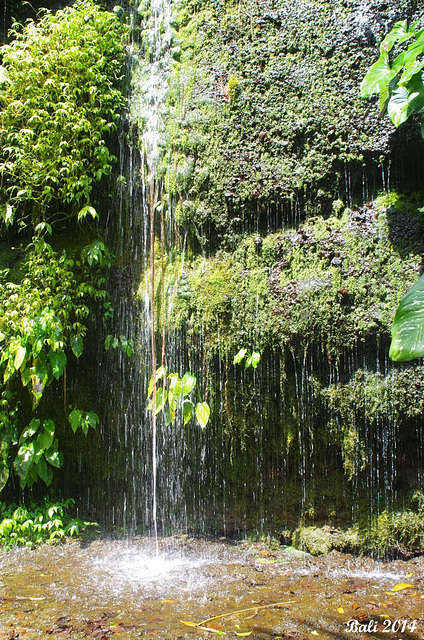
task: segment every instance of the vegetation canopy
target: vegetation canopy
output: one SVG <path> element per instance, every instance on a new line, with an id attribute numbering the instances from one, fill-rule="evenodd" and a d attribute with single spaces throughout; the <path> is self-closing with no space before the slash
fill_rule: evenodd
<path id="1" fill-rule="evenodd" d="M 14 25 L 12 42 L 1 49 L 0 86 L 0 237 L 17 239 L 16 233 L 25 230 L 23 237 L 33 236 L 27 246 L 20 245 L 16 260 L 0 262 L 0 491 L 13 473 L 18 476 L 22 489 L 41 479 L 47 485 L 51 485 L 54 469 L 63 465 L 63 454 L 59 451 L 57 417 L 74 432 L 81 430 L 85 435 L 99 424 L 99 417 L 92 411 L 77 406 L 71 394 L 67 395 L 66 372 L 69 359 L 82 357 L 85 338 L 94 307 L 107 319 L 112 311 L 105 285 L 105 269 L 111 266 L 112 256 L 91 222 L 98 217 L 93 187 L 111 172 L 114 157 L 107 147 L 107 139 L 116 127 L 125 101 L 118 83 L 125 52 L 125 25 L 115 13 L 102 10 L 92 0 L 81 0 L 55 14 L 45 11 L 38 22 L 28 21 L 25 26 Z M 64 409 L 55 408 L 54 421 L 44 392 L 50 385 L 57 386 L 63 380 Z M 67 235 L 65 250 L 56 250 L 65 243 L 59 233 L 65 229 L 72 233 L 72 246 Z"/>
<path id="2" fill-rule="evenodd" d="M 424 115 L 422 115 L 424 107 L 424 29 L 419 29 L 419 23 L 415 22 L 408 29 L 407 20 L 397 22 L 381 43 L 379 58 L 368 71 L 361 84 L 361 96 L 367 97 L 378 93 L 380 97 L 380 111 L 388 115 L 397 128 L 414 114 L 421 114 L 421 133 L 424 139 Z M 424 355 L 424 275 L 415 283 L 402 300 L 397 310 L 392 329 L 392 341 L 390 349 L 390 357 L 396 361 L 407 361 Z M 404 43 L 408 43 L 406 49 L 399 50 Z M 393 51 L 399 53 L 391 60 Z"/>
<path id="3" fill-rule="evenodd" d="M 54 14 L 46 11 L 38 24 L 30 20 L 23 28 L 15 24 L 12 43 L 1 47 L 2 65 L 0 69 L 0 168 L 1 190 L 0 195 L 1 217 L 8 226 L 14 222 L 21 226 L 32 222 L 34 226 L 44 221 L 53 221 L 70 215 L 96 217 L 96 211 L 91 205 L 93 186 L 110 172 L 114 158 L 106 144 L 106 137 L 115 129 L 124 101 L 116 83 L 120 73 L 124 57 L 124 26 L 113 12 L 103 11 L 89 0 L 83 0 Z"/>

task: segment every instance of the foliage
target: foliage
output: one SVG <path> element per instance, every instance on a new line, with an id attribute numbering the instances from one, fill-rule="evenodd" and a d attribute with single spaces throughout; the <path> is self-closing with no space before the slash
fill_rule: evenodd
<path id="1" fill-rule="evenodd" d="M 402 299 L 396 312 L 392 328 L 392 340 L 389 353 L 390 357 L 395 361 L 407 361 L 424 356 L 424 275 L 422 275 L 417 282 L 413 285 Z"/>
<path id="2" fill-rule="evenodd" d="M 397 128 L 412 115 L 421 113 L 424 108 L 424 61 L 422 57 L 424 52 L 424 29 L 418 29 L 418 23 L 414 23 L 408 28 L 406 20 L 397 23 L 381 42 L 379 58 L 368 71 L 361 84 L 361 95 L 366 98 L 376 93 L 380 95 L 380 112 L 386 112 Z M 390 357 L 396 361 L 407 361 L 424 355 L 424 300 L 423 295 L 424 279 L 422 276 L 401 301 L 396 313 L 392 329 L 392 341 L 390 349 Z M 393 49 L 398 50 L 400 45 L 408 43 L 407 47 L 403 50 L 391 61 L 390 54 Z M 424 115 L 421 119 L 421 133 L 424 138 Z"/>
<path id="3" fill-rule="evenodd" d="M 369 552 L 380 557 L 388 554 L 406 550 L 422 550 L 424 546 L 424 495 L 420 492 L 416 492 L 411 500 L 411 505 L 415 503 L 415 509 L 409 508 L 405 510 L 393 512 L 386 510 L 374 517 L 365 526 L 360 529 L 361 546 Z"/>
<path id="4" fill-rule="evenodd" d="M 115 349 L 121 348 L 120 349 L 123 353 L 129 357 L 132 355 L 134 347 L 134 342 L 131 338 L 129 339 L 123 335 L 116 336 L 108 335 L 105 340 L 105 349 L 109 350 L 110 348 Z"/>
<path id="5" fill-rule="evenodd" d="M 99 419 L 95 412 L 80 407 L 73 397 L 67 397 L 66 372 L 70 360 L 81 358 L 88 328 L 95 308 L 107 321 L 112 312 L 105 285 L 104 270 L 111 266 L 112 255 L 94 229 L 98 217 L 95 186 L 110 173 L 115 159 L 108 146 L 125 102 L 119 87 L 121 70 L 125 57 L 126 24 L 113 12 L 103 10 L 92 0 L 78 0 L 71 5 L 54 13 L 44 9 L 38 22 L 29 21 L 23 26 L 15 24 L 10 34 L 11 42 L 1 48 L 0 87 L 0 210 L 1 234 L 6 238 L 27 227 L 24 239 L 32 232 L 33 238 L 14 272 L 0 271 L 0 393 L 0 491 L 12 472 L 18 475 L 22 489 L 40 479 L 48 486 L 52 481 L 53 469 L 62 466 L 63 457 L 58 447 L 58 421 L 84 433 L 97 426 Z M 63 380 L 64 410 L 56 406 L 53 420 L 45 391 L 50 387 L 56 391 Z M 53 248 L 64 243 L 59 234 L 65 227 L 72 230 L 74 244 L 61 251 Z M 130 352 L 129 341 L 121 346 Z M 82 226 L 85 246 L 81 247 Z"/>
<path id="6" fill-rule="evenodd" d="M 260 362 L 261 357 L 259 352 L 254 351 L 249 355 L 246 348 L 241 348 L 234 358 L 233 364 L 240 364 L 245 358 L 245 368 L 253 367 L 254 370 Z"/>
<path id="7" fill-rule="evenodd" d="M 181 412 L 184 425 L 189 423 L 193 415 L 195 415 L 197 422 L 202 429 L 206 427 L 210 416 L 210 407 L 206 401 L 196 403 L 190 398 L 196 386 L 196 377 L 187 371 L 181 378 L 177 373 L 168 373 L 164 367 L 160 367 L 155 372 L 156 389 L 155 399 L 156 399 L 155 413 L 158 414 L 163 411 L 165 418 L 165 423 L 167 427 L 176 419 L 177 411 Z M 153 377 L 150 380 L 148 391 L 148 398 L 151 398 L 148 407 L 149 411 L 153 411 L 153 394 L 154 386 Z"/>
<path id="8" fill-rule="evenodd" d="M 14 397 L 9 390 L 19 384 L 28 389 L 31 398 L 33 412 L 37 412 L 45 390 L 50 384 L 63 378 L 70 353 L 78 358 L 82 355 L 90 309 L 88 304 L 90 299 L 103 303 L 105 314 L 111 312 L 101 267 L 110 265 L 110 255 L 102 243 L 95 241 L 81 251 L 81 260 L 74 260 L 67 257 L 65 253 L 59 254 L 42 238 L 36 238 L 27 250 L 27 259 L 23 266 L 23 276 L 19 284 L 7 281 L 7 272 L 0 273 L 3 285 L 0 291 L 0 342 L 2 349 L 0 360 L 0 371 L 2 375 L 2 410 L 0 414 L 2 473 L 2 488 L 9 477 L 7 471 L 12 463 L 23 487 L 30 485 L 40 477 L 48 486 L 52 480 L 51 466 L 60 468 L 63 458 L 58 449 L 58 441 L 55 435 L 55 425 L 52 420 L 35 417 L 19 436 L 15 417 Z M 96 426 L 98 419 L 92 416 L 88 419 L 76 421 L 74 408 L 71 424 L 74 432 L 78 424 L 86 434 L 87 425 Z M 96 265 L 87 273 L 86 262 L 95 246 L 100 252 Z"/>
<path id="9" fill-rule="evenodd" d="M 7 548 L 15 546 L 22 546 L 33 547 L 44 542 L 55 543 L 63 540 L 67 537 L 73 537 L 79 535 L 96 524 L 77 518 L 70 517 L 69 510 L 74 505 L 74 499 L 52 502 L 46 499 L 40 504 L 32 503 L 28 509 L 25 505 L 7 504 L 0 502 L 0 546 Z"/>
<path id="10" fill-rule="evenodd" d="M 38 23 L 29 20 L 23 28 L 16 24 L 11 43 L 2 47 L 2 66 L 0 70 L 0 171 L 2 184 L 0 216 L 8 226 L 15 222 L 22 226 L 31 220 L 34 227 L 41 222 L 58 220 L 73 214 L 79 220 L 97 217 L 96 210 L 90 204 L 94 185 L 110 172 L 114 158 L 106 144 L 106 137 L 115 129 L 124 101 L 116 84 L 124 58 L 124 39 L 125 27 L 113 12 L 102 11 L 92 0 L 79 0 L 72 6 L 53 14 L 46 11 Z"/>
<path id="11" fill-rule="evenodd" d="M 380 54 L 378 60 L 370 67 L 361 84 L 361 93 L 362 97 L 368 97 L 376 93 L 380 95 L 380 112 L 386 112 L 396 127 L 405 122 L 412 114 L 419 113 L 424 107 L 424 86 L 423 77 L 424 59 L 419 58 L 424 52 L 424 29 L 418 29 L 419 23 L 413 23 L 408 29 L 407 20 L 396 23 L 380 44 Z M 397 50 L 403 43 L 408 43 L 407 48 L 400 52 L 391 62 L 390 55 L 393 49 Z M 424 117 L 421 122 L 421 129 L 424 136 Z"/>

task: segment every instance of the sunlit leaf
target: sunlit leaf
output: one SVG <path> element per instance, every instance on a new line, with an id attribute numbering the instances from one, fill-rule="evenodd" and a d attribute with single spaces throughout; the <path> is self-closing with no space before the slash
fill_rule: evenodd
<path id="1" fill-rule="evenodd" d="M 209 420 L 210 414 L 210 408 L 207 402 L 203 402 L 201 403 L 197 403 L 195 410 L 196 418 L 201 428 L 205 428 Z"/>
<path id="2" fill-rule="evenodd" d="M 185 399 L 183 403 L 183 417 L 184 425 L 188 424 L 192 416 L 193 410 L 193 403 L 189 400 Z"/>
<path id="3" fill-rule="evenodd" d="M 74 433 L 75 433 L 79 426 L 81 422 L 82 417 L 82 413 L 80 409 L 75 409 L 69 414 L 68 418 L 69 422 Z"/>
<path id="4" fill-rule="evenodd" d="M 185 373 L 182 379 L 182 396 L 186 396 L 191 392 L 194 387 L 196 383 L 196 377 L 193 375 L 189 373 Z"/>
<path id="5" fill-rule="evenodd" d="M 419 279 L 409 290 L 402 299 L 396 312 L 392 328 L 392 339 L 389 354 L 390 358 L 395 361 L 407 361 L 424 355 L 424 273 Z"/>
<path id="6" fill-rule="evenodd" d="M 246 632 L 235 632 L 235 635 L 241 637 L 245 637 L 250 636 L 253 632 L 254 631 L 250 631 Z"/>
<path id="7" fill-rule="evenodd" d="M 399 85 L 393 93 L 389 100 L 387 107 L 387 112 L 390 118 L 397 128 L 408 119 L 409 113 L 409 105 L 411 97 L 407 88 Z"/>
<path id="8" fill-rule="evenodd" d="M 383 52 L 378 59 L 370 68 L 362 81 L 360 86 L 361 96 L 364 97 L 368 97 L 379 92 L 381 86 L 389 84 L 392 79 L 397 75 L 396 71 L 391 68 L 389 61 L 388 54 Z"/>
<path id="9" fill-rule="evenodd" d="M 343 606 L 342 608 L 341 606 L 337 608 L 337 611 L 341 614 L 345 613 L 344 612 Z"/>
<path id="10" fill-rule="evenodd" d="M 20 345 L 16 352 L 14 360 L 14 366 L 17 371 L 21 366 L 24 361 L 26 354 L 26 348 Z"/>
<path id="11" fill-rule="evenodd" d="M 261 356 L 259 352 L 253 352 L 252 355 L 252 365 L 255 370 L 260 361 L 261 357 Z"/>
<path id="12" fill-rule="evenodd" d="M 247 352 L 247 350 L 243 348 L 244 349 L 240 349 L 238 353 L 234 357 L 233 364 L 237 364 L 241 363 Z"/>

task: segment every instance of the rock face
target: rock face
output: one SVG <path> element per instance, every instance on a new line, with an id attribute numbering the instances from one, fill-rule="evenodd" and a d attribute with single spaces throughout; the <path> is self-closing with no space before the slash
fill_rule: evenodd
<path id="1" fill-rule="evenodd" d="M 185 329 L 192 359 L 209 363 L 209 379 L 216 380 L 216 413 L 225 411 L 225 437 L 234 457 L 231 475 L 235 495 L 255 495 L 255 485 L 262 484 L 261 509 L 287 522 L 298 512 L 320 519 L 346 516 L 340 504 L 352 500 L 359 508 L 380 509 L 393 505 L 408 491 L 420 486 L 420 447 L 415 425 L 422 403 L 413 390 L 421 387 L 421 367 L 393 368 L 387 358 L 391 321 L 399 298 L 420 273 L 422 243 L 421 196 L 405 197 L 389 190 L 415 190 L 421 179 L 422 141 L 415 121 L 396 132 L 388 119 L 380 117 L 376 104 L 359 98 L 359 83 L 376 56 L 378 43 L 397 20 L 418 18 L 414 2 L 296 2 L 197 3 L 183 2 L 175 22 L 174 66 L 168 103 L 168 126 L 163 169 L 169 202 L 175 202 L 180 235 L 189 241 L 183 275 L 177 273 L 182 262 L 168 262 L 170 313 L 166 326 Z M 262 351 L 262 368 L 254 380 L 232 368 L 232 358 L 242 346 Z M 325 484 L 330 469 L 334 479 L 333 491 Z M 374 202 L 379 191 L 387 194 Z M 248 416 L 246 406 L 256 407 Z"/>
<path id="2" fill-rule="evenodd" d="M 300 519 L 305 522 L 344 522 L 397 505 L 412 491 L 423 488 L 422 464 L 424 375 L 421 365 L 392 366 L 387 357 L 392 317 L 399 298 L 420 274 L 424 238 L 420 190 L 424 145 L 414 120 L 396 131 L 388 119 L 380 117 L 376 103 L 359 98 L 359 82 L 376 57 L 378 42 L 397 20 L 420 18 L 415 0 L 242 0 L 182 0 L 174 9 L 171 71 L 159 181 L 163 186 L 162 209 L 173 235 L 157 249 L 158 344 L 164 336 L 169 370 L 193 370 L 212 409 L 212 420 L 205 431 L 161 428 L 158 485 L 161 525 L 219 531 L 296 527 Z M 70 494 L 84 496 L 83 484 L 91 487 L 81 502 L 96 518 L 124 526 L 149 525 L 151 462 L 150 435 L 134 363 L 122 364 L 120 355 L 98 394 L 103 405 L 102 426 L 93 439 L 95 449 L 78 442 L 78 467 L 67 466 L 65 483 Z M 130 216 L 121 223 L 121 243 L 134 252 L 116 265 L 115 297 L 120 309 L 140 298 L 132 308 L 134 314 L 145 305 L 146 279 L 141 271 L 132 223 L 144 230 L 146 220 Z M 232 363 L 240 348 L 260 351 L 262 360 L 254 371 Z M 144 193 L 136 174 L 126 183 L 120 175 L 125 200 Z M 149 4 L 141 2 L 131 8 L 138 15 L 141 38 Z M 134 317 L 117 335 L 134 331 Z M 133 406 L 142 407 L 134 418 Z"/>
<path id="3" fill-rule="evenodd" d="M 181 225 L 215 249 L 221 241 L 229 245 L 234 236 L 247 230 L 274 230 L 285 223 L 293 223 L 309 215 L 329 215 L 332 200 L 340 198 L 349 206 L 354 199 L 365 200 L 375 188 L 385 188 L 389 179 L 401 178 L 420 142 L 414 124 L 398 135 L 389 121 L 379 116 L 376 105 L 359 97 L 360 80 L 376 56 L 376 44 L 397 20 L 413 16 L 414 3 L 408 2 L 276 2 L 263 0 L 241 4 L 183 2 L 176 24 L 175 66 L 169 101 L 169 145 L 172 149 L 172 162 L 167 164 L 171 193 L 179 198 L 179 218 Z M 408 132 L 411 138 L 404 153 Z"/>

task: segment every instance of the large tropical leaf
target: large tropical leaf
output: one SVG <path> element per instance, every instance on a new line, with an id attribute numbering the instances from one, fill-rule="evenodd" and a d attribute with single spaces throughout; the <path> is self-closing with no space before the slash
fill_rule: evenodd
<path id="1" fill-rule="evenodd" d="M 392 340 L 389 354 L 391 359 L 395 361 L 408 361 L 420 357 L 424 355 L 424 273 L 419 279 L 408 291 L 401 301 L 396 312 L 392 328 Z"/>
<path id="2" fill-rule="evenodd" d="M 378 59 L 370 68 L 361 82 L 360 91 L 362 97 L 370 97 L 373 93 L 380 93 L 381 87 L 388 86 L 390 82 L 394 79 L 397 74 L 396 70 L 392 69 L 390 65 L 389 58 L 387 53 L 382 53 Z"/>

